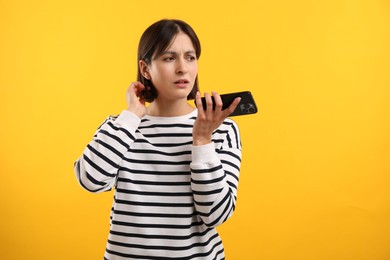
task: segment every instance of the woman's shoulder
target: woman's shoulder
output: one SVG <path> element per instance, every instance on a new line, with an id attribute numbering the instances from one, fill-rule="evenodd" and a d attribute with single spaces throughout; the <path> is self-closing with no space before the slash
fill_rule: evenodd
<path id="1" fill-rule="evenodd" d="M 238 124 L 233 119 L 229 117 L 228 117 L 223 121 L 222 125 L 224 125 L 228 127 L 237 127 L 238 129 Z"/>

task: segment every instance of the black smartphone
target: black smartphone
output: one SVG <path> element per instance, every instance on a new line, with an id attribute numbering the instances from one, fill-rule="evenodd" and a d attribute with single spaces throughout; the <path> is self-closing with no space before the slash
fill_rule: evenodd
<path id="1" fill-rule="evenodd" d="M 234 111 L 228 116 L 234 116 L 245 115 L 254 114 L 258 112 L 258 110 L 254 99 L 253 96 L 250 91 L 243 91 L 241 92 L 231 93 L 225 94 L 221 94 L 220 96 L 222 100 L 223 104 L 223 106 L 222 110 L 228 108 L 231 104 L 237 97 L 241 97 L 241 101 L 240 102 Z M 205 98 L 203 97 L 202 98 L 203 109 L 204 107 L 205 111 L 207 107 Z M 216 105 L 213 105 L 213 110 L 215 106 Z"/>

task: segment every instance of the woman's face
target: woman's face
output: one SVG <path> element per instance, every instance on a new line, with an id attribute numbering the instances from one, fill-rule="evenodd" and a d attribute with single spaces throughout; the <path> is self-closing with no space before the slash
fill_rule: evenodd
<path id="1" fill-rule="evenodd" d="M 183 99 L 187 100 L 187 97 L 193 88 L 198 71 L 198 65 L 195 50 L 190 38 L 185 33 L 179 32 L 174 39 L 170 46 L 159 56 L 153 58 L 147 69 L 150 79 L 156 88 L 158 95 L 157 99 L 162 100 L 174 100 Z"/>

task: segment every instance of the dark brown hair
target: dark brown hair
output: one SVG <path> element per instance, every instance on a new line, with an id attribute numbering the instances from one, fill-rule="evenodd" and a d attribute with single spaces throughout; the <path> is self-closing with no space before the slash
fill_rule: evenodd
<path id="1" fill-rule="evenodd" d="M 196 58 L 199 59 L 201 52 L 200 42 L 195 32 L 188 24 L 183 21 L 174 19 L 164 19 L 156 22 L 146 29 L 141 37 L 138 48 L 138 57 L 137 61 L 138 65 L 137 80 L 138 81 L 145 85 L 145 87 L 149 87 L 148 90 L 143 92 L 143 96 L 147 102 L 152 102 L 157 96 L 157 90 L 151 81 L 142 76 L 139 63 L 142 59 L 146 64 L 150 64 L 153 58 L 158 57 L 166 50 L 179 32 L 182 32 L 189 36 L 195 49 Z M 195 82 L 193 88 L 187 98 L 188 99 L 194 99 L 198 89 L 198 76 L 196 76 Z"/>

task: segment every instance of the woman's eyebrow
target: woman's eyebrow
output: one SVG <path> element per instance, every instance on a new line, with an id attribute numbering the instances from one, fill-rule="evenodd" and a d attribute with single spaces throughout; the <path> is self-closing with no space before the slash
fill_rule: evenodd
<path id="1" fill-rule="evenodd" d="M 177 55 L 179 53 L 175 51 L 171 51 L 167 50 L 169 51 L 164 51 L 162 54 L 162 55 L 167 54 Z M 188 55 L 189 54 L 194 54 L 195 52 L 195 50 L 188 50 L 190 51 L 187 51 L 184 53 Z"/>

